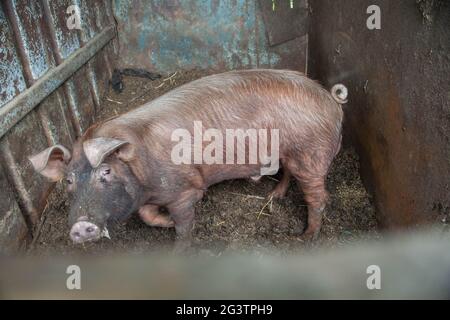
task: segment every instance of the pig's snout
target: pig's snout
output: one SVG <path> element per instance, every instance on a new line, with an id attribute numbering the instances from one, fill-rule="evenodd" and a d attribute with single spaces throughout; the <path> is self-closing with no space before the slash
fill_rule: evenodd
<path id="1" fill-rule="evenodd" d="M 101 232 L 99 228 L 99 227 L 92 223 L 87 221 L 77 221 L 72 227 L 70 233 L 70 238 L 76 243 L 82 243 L 87 241 L 91 241 L 98 240 L 101 236 Z"/>

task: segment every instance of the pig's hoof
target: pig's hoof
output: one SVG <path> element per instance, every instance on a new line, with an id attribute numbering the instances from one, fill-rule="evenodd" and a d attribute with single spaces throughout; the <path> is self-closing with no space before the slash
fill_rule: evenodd
<path id="1" fill-rule="evenodd" d="M 316 241 L 318 239 L 319 233 L 318 231 L 310 230 L 306 230 L 300 237 L 300 239 L 304 242 L 308 243 L 312 243 Z"/>

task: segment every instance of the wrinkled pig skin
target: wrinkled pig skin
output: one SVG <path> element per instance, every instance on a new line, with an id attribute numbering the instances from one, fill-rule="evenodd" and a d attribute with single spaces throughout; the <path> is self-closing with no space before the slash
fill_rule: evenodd
<path id="1" fill-rule="evenodd" d="M 228 179 L 248 178 L 259 179 L 261 164 L 175 164 L 171 159 L 171 150 L 175 143 L 170 139 L 174 129 L 183 128 L 193 133 L 193 121 L 201 121 L 204 128 L 216 128 L 225 134 L 225 129 L 279 129 L 279 159 L 285 174 L 270 196 L 281 198 L 285 195 L 291 176 L 295 178 L 308 206 L 308 225 L 303 236 L 307 240 L 316 238 L 319 233 L 328 195 L 325 186 L 325 179 L 332 161 L 340 149 L 343 112 L 339 100 L 314 81 L 296 71 L 255 69 L 257 70 L 233 71 L 206 77 L 184 85 L 136 109 L 92 126 L 85 133 L 72 147 L 72 152 L 60 145 L 51 147 L 30 158 L 35 169 L 52 180 L 66 179 L 71 203 L 68 223 L 72 226 L 71 237 L 76 243 L 98 239 L 107 222 L 125 219 L 137 211 L 148 226 L 175 227 L 177 236 L 176 248 L 182 249 L 189 246 L 194 219 L 194 206 L 203 196 L 209 186 Z M 159 208 L 166 208 L 169 215 L 159 214 Z M 93 225 L 86 230 L 86 221 Z"/>

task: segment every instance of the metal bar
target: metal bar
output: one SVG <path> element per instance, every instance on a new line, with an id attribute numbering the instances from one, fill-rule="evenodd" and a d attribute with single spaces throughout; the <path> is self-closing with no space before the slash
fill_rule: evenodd
<path id="1" fill-rule="evenodd" d="M 13 184 L 16 193 L 19 197 L 21 203 L 21 207 L 24 209 L 23 214 L 25 220 L 27 225 L 31 226 L 38 221 L 39 213 L 38 215 L 38 210 L 30 194 L 27 189 L 28 189 L 20 173 L 21 172 L 16 160 L 12 154 L 10 144 L 5 142 L 0 145 L 0 150 L 3 155 L 2 160 L 5 164 L 5 171 L 9 172 L 9 179 Z"/>
<path id="2" fill-rule="evenodd" d="M 26 53 L 25 54 L 26 50 L 24 46 L 23 40 L 20 35 L 18 17 L 15 13 L 11 1 L 5 1 L 4 4 L 5 13 L 10 23 L 11 28 L 14 39 L 17 47 L 18 55 L 19 59 L 21 63 L 27 85 L 29 88 L 34 82 L 34 81 Z"/>
<path id="3" fill-rule="evenodd" d="M 19 17 L 15 11 L 13 5 L 12 0 L 4 1 L 5 11 L 6 15 L 10 22 L 12 29 L 12 33 L 14 37 L 17 48 L 18 57 L 21 62 L 24 73 L 24 77 L 27 84 L 27 88 L 31 87 L 36 81 L 32 74 L 31 67 L 32 63 L 30 62 L 26 52 L 24 41 L 21 37 L 19 23 L 20 25 Z M 42 109 L 37 108 L 37 112 L 41 120 L 47 140 L 51 146 L 51 131 L 49 128 L 47 119 L 43 118 Z"/>
<path id="4" fill-rule="evenodd" d="M 59 65 L 63 62 L 63 57 L 62 59 L 61 53 L 58 47 L 58 42 L 56 38 L 56 30 L 53 23 L 53 20 L 50 8 L 49 3 L 47 0 L 41 0 L 41 3 L 43 7 L 44 17 L 45 21 L 46 19 L 46 24 L 49 31 L 50 38 L 50 42 L 56 63 Z"/>
<path id="5" fill-rule="evenodd" d="M 115 26 L 109 26 L 89 41 L 84 47 L 79 49 L 72 55 L 58 66 L 51 70 L 30 87 L 0 109 L 0 138 L 7 132 L 44 99 L 62 84 L 74 73 L 85 64 L 101 49 L 115 36 Z"/>

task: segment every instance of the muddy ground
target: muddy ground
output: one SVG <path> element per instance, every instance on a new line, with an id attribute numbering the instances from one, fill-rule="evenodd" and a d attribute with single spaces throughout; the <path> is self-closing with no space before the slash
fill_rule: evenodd
<path id="1" fill-rule="evenodd" d="M 194 251 L 215 255 L 232 250 L 246 251 L 251 250 L 262 251 L 272 249 L 280 251 L 302 250 L 310 245 L 304 244 L 300 238 L 306 219 L 306 207 L 301 193 L 293 180 L 285 199 L 268 203 L 266 196 L 276 184 L 277 177 L 265 177 L 257 184 L 245 180 L 227 181 L 214 186 L 209 189 L 202 201 L 198 203 L 194 233 Z M 109 228 L 111 240 L 104 238 L 98 242 L 75 246 L 68 237 L 69 227 L 67 223 L 68 204 L 67 196 L 59 182 L 48 200 L 48 205 L 35 232 L 36 237 L 29 247 L 29 252 L 36 255 L 57 254 L 95 254 L 113 252 L 139 253 L 160 249 L 170 249 L 176 235 L 173 229 L 154 228 L 146 226 L 136 215 L 124 223 Z M 329 246 L 338 246 L 365 238 L 378 238 L 376 214 L 370 198 L 360 181 L 358 157 L 352 149 L 346 149 L 341 151 L 335 160 L 328 178 L 327 184 L 331 197 L 319 239 L 314 245 Z M 124 78 L 124 91 L 118 94 L 110 90 L 103 100 L 101 113 L 97 116 L 99 120 L 125 112 L 153 99 L 182 84 L 208 74 L 204 71 L 194 70 L 165 75 L 156 81 L 131 77 Z"/>

